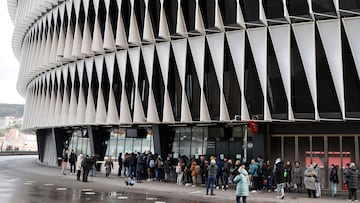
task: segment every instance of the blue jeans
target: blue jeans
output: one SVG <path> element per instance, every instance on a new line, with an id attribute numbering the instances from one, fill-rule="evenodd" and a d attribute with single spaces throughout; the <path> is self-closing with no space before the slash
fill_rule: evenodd
<path id="1" fill-rule="evenodd" d="M 336 196 L 337 194 L 337 183 L 333 183 L 332 181 L 331 186 L 332 196 Z"/>
<path id="2" fill-rule="evenodd" d="M 210 175 L 209 174 L 208 179 L 206 190 L 206 194 L 208 195 L 208 194 L 209 186 L 211 190 L 211 194 L 215 194 L 213 193 L 215 181 L 215 177 L 214 175 Z"/>
<path id="3" fill-rule="evenodd" d="M 135 170 L 135 166 L 129 166 L 128 176 L 129 178 L 133 178 L 134 175 L 136 171 Z"/>

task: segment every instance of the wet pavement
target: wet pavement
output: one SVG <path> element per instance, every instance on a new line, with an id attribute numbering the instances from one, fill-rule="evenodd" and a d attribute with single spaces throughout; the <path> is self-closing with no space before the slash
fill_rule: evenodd
<path id="1" fill-rule="evenodd" d="M 189 187 L 172 183 L 165 183 L 153 181 L 146 181 L 136 184 L 133 188 L 128 188 L 124 183 L 126 179 L 117 177 L 115 174 L 111 174 L 109 178 L 105 178 L 103 173 L 94 174 L 97 177 L 89 177 L 90 181 L 86 183 L 77 181 L 75 175 L 61 175 L 61 169 L 42 165 L 37 162 L 37 156 L 0 156 L 0 203 L 43 203 L 72 202 L 76 203 L 89 202 L 120 202 L 159 203 L 167 202 L 176 203 L 230 202 L 235 203 L 234 189 L 230 189 L 226 191 L 219 190 L 215 190 L 215 196 L 209 196 L 205 195 L 205 188 L 200 186 L 196 187 Z M 320 203 L 345 202 L 345 196 L 340 196 L 336 199 L 325 195 L 317 199 L 310 199 L 304 194 L 287 193 L 284 200 L 275 199 L 276 193 L 259 192 L 250 194 L 247 202 L 287 202 L 291 203 L 318 202 Z"/>

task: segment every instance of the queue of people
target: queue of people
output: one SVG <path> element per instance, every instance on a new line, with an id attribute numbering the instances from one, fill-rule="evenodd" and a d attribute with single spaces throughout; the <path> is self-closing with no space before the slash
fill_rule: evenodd
<path id="1" fill-rule="evenodd" d="M 235 197 L 237 203 L 241 201 L 245 203 L 250 192 L 258 192 L 263 191 L 276 192 L 276 198 L 284 200 L 286 192 L 293 192 L 302 193 L 304 188 L 306 190 L 309 198 L 317 198 L 321 197 L 321 178 L 320 168 L 317 163 L 313 163 L 303 169 L 299 161 L 295 161 L 294 167 L 289 159 L 285 162 L 278 157 L 273 164 L 270 160 L 264 161 L 260 155 L 255 159 L 251 159 L 249 164 L 243 163 L 237 159 L 233 165 L 232 160 L 225 157 L 219 157 L 212 156 L 207 160 L 205 156 L 201 156 L 197 159 L 190 159 L 185 156 L 174 159 L 167 157 L 164 159 L 159 155 L 147 151 L 143 153 L 135 152 L 123 154 L 119 152 L 118 161 L 119 167 L 117 175 L 126 177 L 131 181 L 130 185 L 134 185 L 134 183 L 141 183 L 143 180 L 169 182 L 175 179 L 177 184 L 195 187 L 199 185 L 206 185 L 206 195 L 215 195 L 215 189 L 227 190 L 230 184 L 236 184 Z M 62 174 L 65 174 L 67 161 L 71 164 L 70 171 L 71 174 L 76 172 L 76 176 L 78 181 L 82 179 L 83 183 L 88 181 L 88 176 L 92 176 L 97 160 L 95 155 L 90 156 L 81 154 L 77 157 L 73 149 L 69 155 L 67 150 L 63 157 L 62 166 Z M 345 184 L 348 188 L 348 200 L 357 201 L 356 191 L 357 193 L 359 175 L 355 163 L 351 163 L 345 168 L 344 173 Z M 329 177 L 331 193 L 332 197 L 336 197 L 338 185 L 340 182 L 338 173 L 339 166 L 332 164 Z M 110 175 L 115 166 L 110 156 L 104 163 L 106 178 Z M 173 176 L 175 171 L 176 178 Z"/>

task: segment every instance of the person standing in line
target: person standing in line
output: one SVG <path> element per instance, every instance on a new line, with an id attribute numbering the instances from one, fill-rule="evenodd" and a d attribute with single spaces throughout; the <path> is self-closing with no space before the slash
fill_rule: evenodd
<path id="1" fill-rule="evenodd" d="M 357 201 L 357 193 L 359 177 L 358 171 L 355 165 L 355 163 L 351 163 L 347 174 L 348 178 L 348 188 L 350 192 L 350 197 L 349 195 L 348 200 Z"/>
<path id="2" fill-rule="evenodd" d="M 132 152 L 129 157 L 129 164 L 128 177 L 130 178 L 134 178 L 132 177 L 136 176 L 136 166 L 137 162 L 136 164 L 137 159 L 136 154 L 133 152 Z"/>
<path id="3" fill-rule="evenodd" d="M 224 191 L 227 190 L 228 186 L 229 178 L 231 173 L 232 161 L 231 159 L 224 158 L 223 175 L 223 179 L 224 179 L 223 181 L 224 185 L 223 189 Z"/>
<path id="4" fill-rule="evenodd" d="M 182 184 L 183 175 L 183 171 L 182 164 L 183 164 L 181 159 L 179 159 L 178 164 L 176 167 L 177 179 L 177 184 L 180 185 Z"/>
<path id="5" fill-rule="evenodd" d="M 90 169 L 90 167 L 92 167 L 91 163 L 88 162 L 90 162 L 89 160 L 90 158 L 87 154 L 85 158 L 84 156 L 82 163 L 81 161 L 81 165 L 83 170 L 83 175 L 82 182 L 88 182 L 88 177 Z"/>
<path id="6" fill-rule="evenodd" d="M 332 163 L 332 168 L 330 174 L 331 189 L 332 193 L 332 197 L 336 197 L 337 193 L 337 186 L 339 182 L 338 171 L 338 166 L 333 164 Z"/>
<path id="7" fill-rule="evenodd" d="M 206 163 L 205 156 L 201 155 L 203 156 L 200 156 L 200 167 L 201 179 L 201 183 L 203 186 L 206 182 L 206 178 L 205 176 L 207 169 Z"/>
<path id="8" fill-rule="evenodd" d="M 129 176 L 129 164 L 130 154 L 127 152 L 126 151 L 124 158 L 124 170 L 123 174 L 125 177 Z"/>
<path id="9" fill-rule="evenodd" d="M 219 188 L 223 189 L 224 185 L 223 178 L 223 170 L 224 162 L 219 155 L 218 158 L 216 160 L 217 170 L 215 182 L 216 186 L 216 189 L 221 189 Z M 221 184 L 220 186 L 220 182 L 221 180 Z"/>
<path id="10" fill-rule="evenodd" d="M 236 160 L 233 168 L 232 179 L 233 179 L 239 174 L 239 170 L 241 166 L 240 160 Z"/>
<path id="11" fill-rule="evenodd" d="M 68 150 L 65 150 L 63 154 L 62 161 L 62 169 L 61 173 L 64 175 L 66 175 L 65 171 L 67 167 L 69 159 L 69 157 Z"/>
<path id="12" fill-rule="evenodd" d="M 75 164 L 76 166 L 77 157 L 76 152 L 75 154 L 74 150 L 72 150 L 69 157 L 70 169 L 71 176 L 74 172 L 75 175 L 76 169 Z"/>
<path id="13" fill-rule="evenodd" d="M 344 183 L 348 189 L 348 173 L 348 172 L 350 168 L 350 163 L 346 163 L 346 166 L 343 172 L 344 182 Z M 351 190 L 347 189 L 348 191 L 348 197 L 351 197 L 350 191 Z"/>
<path id="14" fill-rule="evenodd" d="M 109 156 L 109 157 L 105 162 L 105 177 L 107 177 L 111 174 L 111 170 L 112 170 L 114 166 L 113 163 L 111 156 Z"/>
<path id="15" fill-rule="evenodd" d="M 190 172 L 191 170 L 192 182 L 192 186 L 195 187 L 197 182 L 197 175 L 196 170 L 197 164 L 195 160 L 194 159 L 191 163 Z"/>
<path id="16" fill-rule="evenodd" d="M 144 154 L 140 153 L 138 153 L 136 163 L 136 177 L 137 183 L 141 183 L 142 182 L 144 167 Z"/>
<path id="17" fill-rule="evenodd" d="M 209 188 L 211 189 L 211 193 L 209 194 L 214 195 L 215 195 L 213 191 L 214 191 L 215 180 L 218 168 L 217 163 L 216 165 L 216 160 L 214 159 L 213 158 L 210 162 L 210 164 L 207 169 L 208 171 L 208 180 L 206 186 L 207 184 L 206 189 L 206 195 L 208 195 L 209 189 Z"/>
<path id="18" fill-rule="evenodd" d="M 268 192 L 272 192 L 273 188 L 273 166 L 270 160 L 267 160 L 264 168 L 263 173 L 265 177 L 266 181 L 266 187 Z"/>
<path id="19" fill-rule="evenodd" d="M 235 194 L 236 198 L 236 203 L 240 203 L 240 199 L 242 198 L 242 202 L 245 203 L 246 203 L 246 199 L 249 195 L 249 189 L 250 181 L 248 176 L 248 172 L 245 170 L 245 166 L 243 164 L 238 170 L 239 174 L 235 176 L 235 177 L 233 180 L 234 183 L 236 183 L 236 190 Z"/>
<path id="20" fill-rule="evenodd" d="M 165 182 L 169 182 L 169 180 L 172 180 L 172 172 L 171 174 L 172 170 L 171 172 L 172 167 L 170 157 L 168 156 L 164 162 L 164 171 L 165 175 L 164 179 L 165 177 Z"/>
<path id="21" fill-rule="evenodd" d="M 285 184 L 285 188 L 287 192 L 290 192 L 291 188 L 289 187 L 291 187 L 292 175 L 291 177 L 292 173 L 292 165 L 290 160 L 286 161 L 285 167 L 284 170 L 285 170 L 284 172 Z"/>
<path id="22" fill-rule="evenodd" d="M 258 177 L 259 175 L 258 182 L 258 186 L 259 190 L 263 190 L 264 188 L 264 178 L 265 180 L 264 174 L 264 170 L 266 165 L 263 158 L 260 156 L 257 157 L 258 168 L 259 166 L 258 171 Z"/>
<path id="23" fill-rule="evenodd" d="M 80 154 L 77 159 L 76 165 L 77 175 L 77 180 L 80 181 L 80 179 L 82 168 L 82 163 L 84 158 L 83 154 Z"/>
<path id="24" fill-rule="evenodd" d="M 321 180 L 320 169 L 317 163 L 314 163 L 314 170 L 315 170 L 317 175 L 316 178 L 315 187 L 316 185 L 316 197 L 321 197 Z"/>
<path id="25" fill-rule="evenodd" d="M 252 158 L 250 167 L 249 171 L 251 175 L 252 179 L 253 192 L 257 192 L 258 190 L 262 190 L 260 189 L 259 188 L 259 173 L 258 175 L 259 164 L 253 159 Z"/>
<path id="26" fill-rule="evenodd" d="M 118 166 L 119 164 L 118 172 L 118 176 L 121 177 L 122 167 L 123 169 L 123 164 L 122 153 L 119 153 L 118 158 Z"/>
<path id="27" fill-rule="evenodd" d="M 312 195 L 314 197 L 312 198 L 317 198 L 316 193 L 316 186 L 315 186 L 317 174 L 312 165 L 311 165 L 305 170 L 304 175 L 304 181 L 305 189 L 306 187 L 308 194 L 308 196 L 310 199 Z"/>
<path id="28" fill-rule="evenodd" d="M 293 170 L 293 176 L 294 186 L 296 190 L 296 192 L 301 193 L 303 177 L 303 172 L 304 174 L 303 170 L 300 166 L 300 162 L 298 161 L 296 161 L 295 164 L 295 168 Z"/>
<path id="29" fill-rule="evenodd" d="M 275 168 L 276 166 L 275 173 L 275 177 L 277 188 L 277 198 L 280 199 L 284 199 L 284 186 L 285 182 L 284 173 L 284 162 L 279 158 L 277 158 L 275 162 Z"/>

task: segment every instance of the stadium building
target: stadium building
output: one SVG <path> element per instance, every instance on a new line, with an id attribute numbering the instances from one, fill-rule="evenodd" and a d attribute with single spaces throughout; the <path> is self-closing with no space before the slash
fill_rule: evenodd
<path id="1" fill-rule="evenodd" d="M 56 165 L 65 148 L 75 149 L 78 153 L 97 154 L 102 158 L 132 151 L 142 152 L 149 150 L 162 155 L 196 157 L 213 155 L 246 161 L 259 155 L 272 161 L 277 157 L 292 161 L 299 160 L 304 167 L 312 162 L 318 162 L 326 178 L 331 164 L 338 164 L 342 169 L 348 161 L 359 163 L 360 109 L 360 17 L 360 0 L 113 0 L 8 0 L 9 14 L 15 25 L 12 44 L 14 53 L 20 62 L 20 68 L 17 89 L 26 99 L 23 129 L 37 134 L 39 160 L 50 165 Z M 327 178 L 322 179 L 327 185 Z"/>

